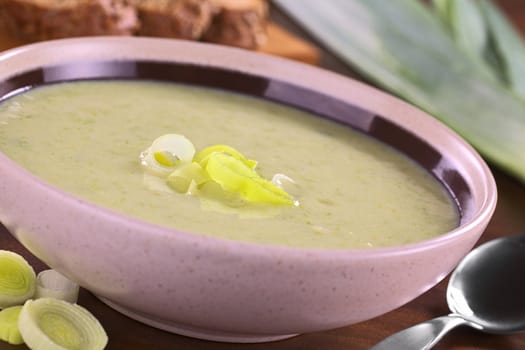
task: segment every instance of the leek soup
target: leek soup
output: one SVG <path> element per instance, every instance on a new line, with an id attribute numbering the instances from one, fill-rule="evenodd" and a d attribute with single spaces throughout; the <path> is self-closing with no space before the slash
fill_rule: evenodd
<path id="1" fill-rule="evenodd" d="M 457 208 L 449 194 L 433 176 L 402 154 L 388 146 L 348 127 L 292 108 L 258 99 L 216 90 L 167 83 L 132 81 L 86 81 L 57 84 L 31 89 L 0 103 L 0 151 L 37 176 L 63 190 L 109 209 L 153 223 L 192 233 L 257 243 L 298 247 L 339 249 L 390 246 L 420 241 L 445 233 L 458 225 Z M 291 182 L 284 189 L 296 200 L 296 205 L 255 205 L 251 203 L 234 204 L 174 191 L 159 178 L 146 172 L 138 156 L 160 136 L 166 134 L 182 134 L 199 150 L 214 145 L 226 145 L 257 161 L 256 169 L 262 178 L 269 180 L 279 173 Z"/>

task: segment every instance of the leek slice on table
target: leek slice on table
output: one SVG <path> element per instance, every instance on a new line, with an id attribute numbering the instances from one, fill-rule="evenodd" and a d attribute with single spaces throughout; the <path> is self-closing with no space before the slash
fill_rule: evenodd
<path id="1" fill-rule="evenodd" d="M 0 309 L 24 303 L 28 299 L 34 296 L 35 288 L 35 281 L 36 277 L 33 269 L 23 257 L 13 252 L 2 250 L 0 250 Z"/>
<path id="2" fill-rule="evenodd" d="M 490 161 L 525 181 L 525 102 L 510 92 L 503 84 L 488 78 L 478 70 L 462 49 L 458 47 L 438 17 L 419 0 L 331 0 L 328 4 L 313 0 L 273 0 L 283 9 L 340 57 L 382 87 L 418 106 L 454 129 L 473 145 Z"/>
<path id="3" fill-rule="evenodd" d="M 37 275 L 36 288 L 34 299 L 47 297 L 64 300 L 71 303 L 76 303 L 78 298 L 79 290 L 79 285 L 64 276 L 55 270 L 50 269 L 42 271 Z"/>
<path id="4" fill-rule="evenodd" d="M 99 350 L 104 349 L 108 341 L 106 333 L 96 318 L 84 308 L 76 304 L 72 304 L 64 301 L 52 298 L 43 298 L 35 300 L 29 300 L 24 304 L 19 317 L 18 326 L 24 340 L 28 347 L 37 350 L 64 350 L 68 349 Z"/>
<path id="5" fill-rule="evenodd" d="M 8 308 L 7 308 L 0 311 L 0 340 L 7 342 L 14 345 L 19 345 L 24 343 L 18 327 L 19 315 L 23 306 L 13 306 Z"/>

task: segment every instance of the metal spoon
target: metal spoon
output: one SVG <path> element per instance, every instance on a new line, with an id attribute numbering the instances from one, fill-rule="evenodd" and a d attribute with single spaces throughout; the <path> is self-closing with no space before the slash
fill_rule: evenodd
<path id="1" fill-rule="evenodd" d="M 444 335 L 457 326 L 466 325 L 488 333 L 505 334 L 525 331 L 525 235 L 500 238 L 490 241 L 471 251 L 460 263 L 450 278 L 447 290 L 447 301 L 451 314 L 433 319 L 416 325 L 395 334 L 387 338 L 374 346 L 369 350 L 427 350 L 432 348 Z"/>

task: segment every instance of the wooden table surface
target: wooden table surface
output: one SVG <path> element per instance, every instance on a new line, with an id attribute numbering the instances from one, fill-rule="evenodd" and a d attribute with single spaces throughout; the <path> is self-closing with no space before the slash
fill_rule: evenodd
<path id="1" fill-rule="evenodd" d="M 107 349 L 143 350 L 147 349 L 158 350 L 179 349 L 198 350 L 202 349 L 217 350 L 233 349 L 252 350 L 266 349 L 271 350 L 297 349 L 306 350 L 322 349 L 339 350 L 350 350 L 367 349 L 388 335 L 419 322 L 448 313 L 445 299 L 446 279 L 434 288 L 415 300 L 387 314 L 365 322 L 329 331 L 302 335 L 286 340 L 272 343 L 243 345 L 202 341 L 172 334 L 152 328 L 130 319 L 114 311 L 99 301 L 87 291 L 81 290 L 79 303 L 87 308 L 101 321 L 107 332 L 110 340 Z M 502 236 L 525 232 L 525 185 L 508 176 L 499 170 L 493 168 L 499 191 L 499 200 L 495 214 L 479 243 Z M 482 349 L 487 350 L 525 350 L 525 334 L 507 335 L 488 335 L 466 328 L 453 330 L 435 349 L 462 350 Z M 46 266 L 15 241 L 4 227 L 0 225 L 0 249 L 7 249 L 23 254 L 38 272 Z M 503 7 L 525 34 L 525 0 L 499 0 Z M 321 66 L 345 74 L 356 76 L 353 72 L 332 56 L 322 49 Z M 310 39 L 305 34 L 285 17 L 276 11 L 272 11 L 272 17 L 275 21 L 296 33 Z M 25 346 L 12 346 L 0 342 L 0 350 L 24 349 Z"/>

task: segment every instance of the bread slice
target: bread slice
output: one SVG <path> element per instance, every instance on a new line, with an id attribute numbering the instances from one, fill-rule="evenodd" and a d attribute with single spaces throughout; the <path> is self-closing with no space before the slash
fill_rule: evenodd
<path id="1" fill-rule="evenodd" d="M 131 0 L 133 5 L 136 7 L 141 24 L 141 28 L 138 32 L 139 35 L 148 36 L 170 37 L 183 39 L 198 40 L 208 28 L 211 22 L 213 14 L 213 8 L 210 0 Z"/>
<path id="2" fill-rule="evenodd" d="M 0 21 L 5 29 L 22 40 L 32 41 L 79 36 L 98 35 L 132 35 L 139 25 L 135 9 L 125 0 L 0 0 Z"/>
<path id="3" fill-rule="evenodd" d="M 59 38 L 94 35 L 141 35 L 207 41 L 250 49 L 255 49 L 267 41 L 266 25 L 268 14 L 267 0 L 0 0 L 0 27 L 12 36 L 25 41 L 35 41 Z"/>
<path id="4" fill-rule="evenodd" d="M 264 44 L 267 39 L 267 31 L 268 5 L 266 0 L 211 0 L 217 12 L 213 19 L 211 25 L 204 34 L 204 39 L 211 42 L 250 49 L 255 49 Z"/>

